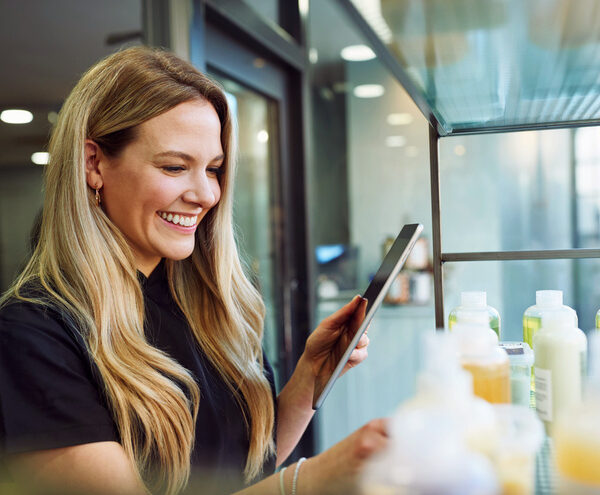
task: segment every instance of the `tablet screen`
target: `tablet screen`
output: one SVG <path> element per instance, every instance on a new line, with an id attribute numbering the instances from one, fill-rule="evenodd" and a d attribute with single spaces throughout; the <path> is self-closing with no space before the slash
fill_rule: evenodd
<path id="1" fill-rule="evenodd" d="M 340 375 L 352 352 L 382 301 L 391 284 L 401 269 L 423 228 L 422 224 L 409 224 L 404 226 L 363 295 L 367 300 L 366 314 L 362 321 L 352 320 L 337 345 L 338 349 L 325 361 L 315 381 L 313 400 L 313 409 L 319 408 L 336 380 Z M 347 347 L 343 344 L 349 341 Z"/>

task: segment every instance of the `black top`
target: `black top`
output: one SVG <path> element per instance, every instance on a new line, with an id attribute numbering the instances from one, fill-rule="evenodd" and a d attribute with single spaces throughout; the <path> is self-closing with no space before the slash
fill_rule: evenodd
<path id="1" fill-rule="evenodd" d="M 7 454 L 68 446 L 101 441 L 119 441 L 118 432 L 103 394 L 101 379 L 85 347 L 83 339 L 73 327 L 72 320 L 62 313 L 30 303 L 16 301 L 0 310 L 0 449 Z M 139 276 L 143 291 L 146 315 L 145 333 L 149 343 L 164 351 L 192 373 L 199 385 L 201 396 L 191 462 L 193 472 L 189 491 L 202 489 L 204 493 L 229 493 L 243 487 L 242 474 L 248 452 L 249 442 L 242 412 L 228 388 L 196 344 L 188 324 L 170 294 L 163 261 L 149 277 Z M 276 405 L 275 387 L 272 369 L 264 355 L 265 375 L 269 380 Z M 274 472 L 275 460 L 274 456 L 264 467 L 265 476 Z"/>

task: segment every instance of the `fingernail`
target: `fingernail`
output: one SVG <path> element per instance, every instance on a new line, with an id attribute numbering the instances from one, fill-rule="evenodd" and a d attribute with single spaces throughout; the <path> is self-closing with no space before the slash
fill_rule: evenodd
<path id="1" fill-rule="evenodd" d="M 361 299 L 363 302 L 367 302 L 369 300 L 365 299 L 367 298 L 361 297 Z"/>

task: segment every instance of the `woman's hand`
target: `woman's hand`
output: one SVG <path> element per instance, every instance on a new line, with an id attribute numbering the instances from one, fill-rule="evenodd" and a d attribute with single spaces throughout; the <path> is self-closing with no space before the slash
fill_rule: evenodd
<path id="1" fill-rule="evenodd" d="M 277 451 L 277 465 L 282 464 L 294 448 L 314 413 L 312 407 L 315 390 L 320 391 L 325 385 L 365 316 L 367 302 L 358 295 L 352 301 L 321 322 L 308 339 L 303 353 L 292 376 L 278 396 Z M 363 361 L 367 356 L 368 337 L 365 332 L 357 344 L 344 368 L 343 372 Z"/>
<path id="2" fill-rule="evenodd" d="M 298 480 L 298 495 L 308 494 L 333 495 L 359 493 L 359 480 L 366 464 L 372 456 L 386 447 L 388 443 L 388 437 L 385 419 L 375 419 L 370 422 L 326 451 L 306 461 L 301 467 Z"/>
<path id="3" fill-rule="evenodd" d="M 326 451 L 314 457 L 307 459 L 298 469 L 296 491 L 298 495 L 351 495 L 359 493 L 360 485 L 360 478 L 368 462 L 373 455 L 383 450 L 388 444 L 388 437 L 385 419 L 377 419 L 371 421 Z M 259 495 L 280 493 L 280 482 L 283 481 L 285 494 L 291 493 L 297 464 L 293 463 L 283 474 L 277 473 L 237 493 L 237 495 Z"/>
<path id="4" fill-rule="evenodd" d="M 357 295 L 350 302 L 328 317 L 324 319 L 312 333 L 307 340 L 304 353 L 302 357 L 310 366 L 313 376 L 323 376 L 329 377 L 337 365 L 340 359 L 365 317 L 367 305 L 367 300 Z M 342 371 L 342 375 L 349 369 L 363 361 L 368 355 L 367 347 L 370 342 L 366 331 L 361 337 Z"/>

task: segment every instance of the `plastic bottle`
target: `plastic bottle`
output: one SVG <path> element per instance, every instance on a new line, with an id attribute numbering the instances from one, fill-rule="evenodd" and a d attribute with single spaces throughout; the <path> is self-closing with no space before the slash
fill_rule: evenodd
<path id="1" fill-rule="evenodd" d="M 549 313 L 542 316 L 542 326 L 533 338 L 534 350 L 535 387 L 536 409 L 539 416 L 543 421 L 548 434 L 552 436 L 552 428 L 558 414 L 565 410 L 578 406 L 582 399 L 582 389 L 585 372 L 587 348 L 587 340 L 585 334 L 574 325 L 572 314 L 562 311 Z"/>
<path id="2" fill-rule="evenodd" d="M 600 436 L 600 334 L 592 334 L 589 341 L 590 349 L 590 372 L 586 381 L 585 396 L 582 404 L 566 411 L 557 418 L 554 435 L 554 442 L 556 457 L 556 466 L 558 474 L 557 493 L 562 495 L 600 493 Z"/>
<path id="3" fill-rule="evenodd" d="M 496 476 L 492 465 L 488 458 L 467 448 L 460 430 L 460 420 L 453 416 L 449 417 L 441 410 L 400 410 L 390 422 L 390 439 L 388 448 L 366 466 L 360 483 L 362 495 L 394 495 L 399 494 L 422 495 L 442 494 L 447 495 L 496 495 L 500 493 Z"/>
<path id="4" fill-rule="evenodd" d="M 427 335 L 424 344 L 424 366 L 417 378 L 417 390 L 414 398 L 402 404 L 389 423 L 390 439 L 387 449 L 373 458 L 365 470 L 361 482 L 362 495 L 397 494 L 431 495 L 437 493 L 452 495 L 498 494 L 499 490 L 493 467 L 488 457 L 478 450 L 482 449 L 491 457 L 497 446 L 496 417 L 491 405 L 472 395 L 472 377 L 460 367 L 457 355 L 456 336 L 440 333 L 435 335 Z"/>
<path id="5" fill-rule="evenodd" d="M 598 310 L 597 314 L 596 312 L 595 322 L 595 326 L 596 330 L 600 330 L 600 310 Z"/>
<path id="6" fill-rule="evenodd" d="M 536 293 L 536 304 L 527 308 L 523 317 L 523 340 L 533 349 L 533 337 L 539 329 L 541 325 L 541 319 L 544 314 L 562 312 L 572 315 L 574 327 L 578 327 L 578 321 L 576 312 L 571 308 L 563 304 L 563 293 L 559 290 L 538 290 Z"/>
<path id="7" fill-rule="evenodd" d="M 531 375 L 531 371 L 534 361 L 533 351 L 527 343 L 523 342 L 503 342 L 499 344 L 507 353 L 509 357 L 510 365 L 511 397 L 511 403 L 525 406 L 529 406 L 531 402 L 530 393 Z"/>
<path id="8" fill-rule="evenodd" d="M 459 343 L 460 362 L 463 368 L 471 373 L 473 380 L 473 390 L 475 395 L 491 403 L 511 403 L 510 364 L 508 356 L 505 350 L 499 347 L 497 334 L 483 324 L 469 324 L 457 323 L 454 328 L 454 332 L 457 336 Z"/>
<path id="9" fill-rule="evenodd" d="M 448 324 L 451 331 L 458 322 L 467 323 L 472 322 L 471 316 L 475 314 L 484 314 L 488 318 L 490 327 L 497 335 L 498 339 L 501 339 L 501 327 L 500 316 L 497 310 L 492 307 L 487 305 L 487 296 L 485 291 L 466 291 L 461 293 L 461 302 L 459 306 L 450 311 Z"/>
<path id="10" fill-rule="evenodd" d="M 423 343 L 423 366 L 417 377 L 415 396 L 402 404 L 401 410 L 417 410 L 442 409 L 446 411 L 448 416 L 455 416 L 466 421 L 463 426 L 466 443 L 472 450 L 490 456 L 495 449 L 497 437 L 494 411 L 491 404 L 473 394 L 473 378 L 471 374 L 462 368 L 459 358 L 459 343 L 457 335 L 439 332 L 432 335 L 425 335 Z M 495 338 L 495 334 L 488 328 L 489 333 Z"/>

